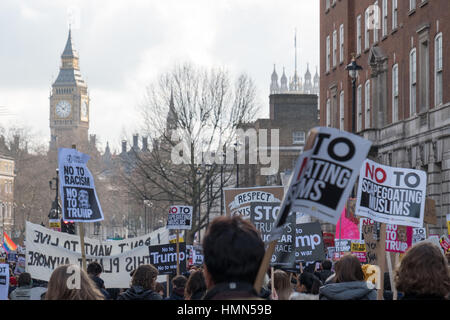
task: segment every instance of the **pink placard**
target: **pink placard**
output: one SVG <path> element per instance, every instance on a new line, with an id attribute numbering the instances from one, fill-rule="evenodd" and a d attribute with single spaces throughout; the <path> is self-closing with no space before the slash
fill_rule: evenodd
<path id="1" fill-rule="evenodd" d="M 351 220 L 346 217 L 346 209 L 344 206 L 343 212 L 342 210 L 341 216 L 337 223 L 336 228 L 336 234 L 335 238 L 338 239 L 348 239 L 355 240 L 360 239 L 359 226 Z"/>

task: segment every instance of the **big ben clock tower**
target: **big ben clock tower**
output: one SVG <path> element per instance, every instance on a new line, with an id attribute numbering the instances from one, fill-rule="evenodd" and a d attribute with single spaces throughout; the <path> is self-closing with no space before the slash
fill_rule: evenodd
<path id="1" fill-rule="evenodd" d="M 61 56 L 61 67 L 57 78 L 53 84 L 50 99 L 50 129 L 51 133 L 50 150 L 56 150 L 61 147 L 70 148 L 73 144 L 82 147 L 88 143 L 89 115 L 89 98 L 87 90 L 87 86 L 80 74 L 78 53 L 73 49 L 71 33 L 69 28 L 69 35 L 63 52 Z"/>

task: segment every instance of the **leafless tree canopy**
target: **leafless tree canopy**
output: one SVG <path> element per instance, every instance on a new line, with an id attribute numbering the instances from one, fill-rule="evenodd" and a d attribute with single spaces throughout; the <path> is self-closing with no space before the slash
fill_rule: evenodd
<path id="1" fill-rule="evenodd" d="M 234 82 L 226 70 L 216 68 L 208 69 L 188 63 L 175 66 L 147 88 L 144 103 L 140 106 L 143 122 L 143 134 L 148 136 L 152 144 L 150 152 L 133 153 L 131 161 L 133 169 L 123 175 L 132 193 L 139 199 L 149 199 L 165 203 L 160 207 L 167 208 L 170 204 L 191 205 L 195 208 L 192 235 L 207 222 L 209 210 L 216 205 L 220 212 L 220 203 L 221 185 L 228 185 L 233 174 L 233 165 L 223 166 L 224 148 L 234 148 L 236 130 L 239 125 L 253 119 L 257 111 L 257 105 L 255 101 L 256 91 L 253 81 L 247 75 L 240 75 Z M 202 209 L 200 221 L 198 216 L 199 202 Z"/>

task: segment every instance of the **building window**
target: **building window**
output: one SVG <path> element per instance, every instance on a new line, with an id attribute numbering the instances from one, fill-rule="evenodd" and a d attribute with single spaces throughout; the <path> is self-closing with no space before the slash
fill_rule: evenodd
<path id="1" fill-rule="evenodd" d="M 330 71 L 330 36 L 327 36 L 326 41 L 326 70 L 327 72 Z"/>
<path id="2" fill-rule="evenodd" d="M 361 131 L 362 127 L 362 85 L 359 85 L 357 89 L 356 97 L 357 103 L 357 132 Z"/>
<path id="3" fill-rule="evenodd" d="M 417 49 L 413 48 L 410 53 L 410 116 L 412 116 L 416 114 L 416 106 L 417 88 L 416 90 L 417 84 L 417 67 L 416 50 Z"/>
<path id="4" fill-rule="evenodd" d="M 388 14 L 388 7 L 387 0 L 382 0 L 382 18 L 383 16 L 382 23 L 382 35 L 383 37 L 387 35 Z"/>
<path id="5" fill-rule="evenodd" d="M 416 8 L 416 0 L 412 0 L 408 1 L 410 2 L 410 11 L 415 10 Z"/>
<path id="6" fill-rule="evenodd" d="M 357 27 L 356 25 L 357 31 L 357 54 L 361 54 L 361 42 L 362 38 L 361 31 L 361 17 L 360 14 L 357 18 Z"/>
<path id="7" fill-rule="evenodd" d="M 397 29 L 398 25 L 398 0 L 392 0 L 392 28 L 393 30 Z"/>
<path id="8" fill-rule="evenodd" d="M 399 115 L 398 117 L 399 109 L 398 111 L 399 105 L 399 100 L 398 79 L 398 64 L 393 65 L 392 74 L 392 95 L 393 99 L 392 106 L 392 123 L 397 122 L 399 119 Z"/>
<path id="9" fill-rule="evenodd" d="M 329 10 L 330 8 L 330 0 L 325 0 L 326 4 L 326 10 Z"/>
<path id="10" fill-rule="evenodd" d="M 344 114 L 345 114 L 344 96 L 344 91 L 341 91 L 340 96 L 340 130 L 345 130 Z"/>
<path id="11" fill-rule="evenodd" d="M 364 46 L 365 50 L 369 49 L 369 44 L 370 46 L 369 40 L 370 42 L 369 31 L 369 11 L 370 10 L 366 9 L 365 14 L 364 35 Z"/>
<path id="12" fill-rule="evenodd" d="M 305 142 L 305 132 L 303 131 L 295 131 L 297 132 L 293 132 L 293 144 L 304 144 Z"/>
<path id="13" fill-rule="evenodd" d="M 333 67 L 335 67 L 337 63 L 337 32 L 338 31 L 334 30 L 333 35 Z"/>
<path id="14" fill-rule="evenodd" d="M 436 36 L 435 41 L 435 105 L 437 106 L 443 103 L 443 51 L 442 32 Z"/>
<path id="15" fill-rule="evenodd" d="M 371 109 L 371 105 L 370 84 L 370 80 L 367 80 L 365 84 L 365 129 L 371 128 L 370 127 L 370 121 L 371 117 L 370 115 Z"/>
<path id="16" fill-rule="evenodd" d="M 331 103 L 329 98 L 326 103 L 326 125 L 327 127 L 331 127 Z"/>
<path id="17" fill-rule="evenodd" d="M 340 30 L 339 34 L 340 38 L 340 50 L 339 54 L 340 58 L 340 63 L 343 63 L 344 59 L 344 26 L 342 23 L 340 26 Z"/>
<path id="18" fill-rule="evenodd" d="M 380 24 L 379 23 L 380 14 L 379 13 L 378 1 L 375 1 L 374 6 L 375 13 L 374 11 L 375 18 L 374 16 L 375 22 L 375 26 L 373 30 L 373 42 L 376 43 L 378 42 L 378 32 Z"/>

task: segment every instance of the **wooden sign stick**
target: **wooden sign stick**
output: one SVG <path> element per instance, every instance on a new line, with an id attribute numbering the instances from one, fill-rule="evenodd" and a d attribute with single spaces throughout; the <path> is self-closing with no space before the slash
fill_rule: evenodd
<path id="1" fill-rule="evenodd" d="M 264 278 L 264 276 L 268 268 L 277 243 L 278 243 L 278 239 L 270 242 L 264 256 L 262 261 L 254 283 L 254 287 L 255 291 L 259 294 L 260 293 Z M 316 130 L 312 129 L 309 134 L 304 148 L 304 151 L 312 149 L 318 133 Z M 286 214 L 280 210 L 279 214 Z M 292 177 L 293 180 L 296 177 Z"/>
<path id="2" fill-rule="evenodd" d="M 180 275 L 180 270 L 179 253 L 179 231 L 180 230 L 176 229 L 176 246 L 177 262 L 177 276 Z"/>
<path id="3" fill-rule="evenodd" d="M 87 272 L 86 259 L 85 249 L 84 236 L 84 225 L 83 221 L 78 223 L 79 229 L 80 243 L 82 259 L 82 267 L 85 272 Z M 72 145 L 72 149 L 75 149 L 76 151 L 76 145 Z"/>

